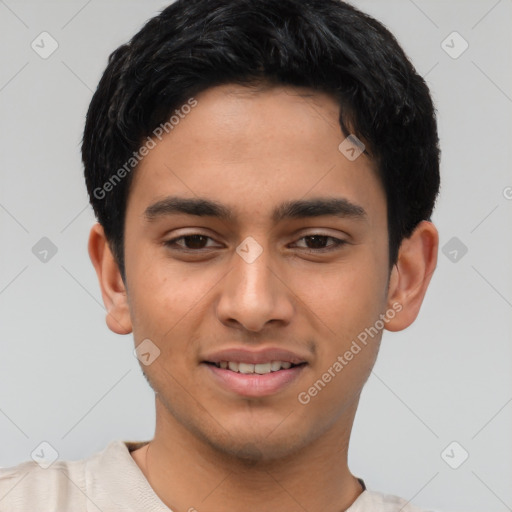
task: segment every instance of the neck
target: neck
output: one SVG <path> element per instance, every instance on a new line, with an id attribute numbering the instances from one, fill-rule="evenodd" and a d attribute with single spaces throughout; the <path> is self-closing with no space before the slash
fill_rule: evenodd
<path id="1" fill-rule="evenodd" d="M 220 452 L 193 434 L 173 418 L 163 414 L 164 407 L 157 401 L 157 422 L 154 439 L 148 444 L 131 454 L 157 495 L 174 512 L 199 511 L 225 512 L 242 508 L 247 512 L 282 510 L 289 512 L 340 512 L 347 509 L 363 491 L 361 485 L 348 469 L 347 455 L 350 432 L 357 405 L 332 428 L 307 446 L 285 458 L 272 460 L 250 461 L 242 460 Z"/>

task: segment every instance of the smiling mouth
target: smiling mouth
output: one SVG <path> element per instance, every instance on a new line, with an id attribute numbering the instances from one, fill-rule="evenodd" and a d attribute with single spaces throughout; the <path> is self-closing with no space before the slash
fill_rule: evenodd
<path id="1" fill-rule="evenodd" d="M 256 364 L 230 361 L 210 362 L 206 361 L 205 363 L 216 367 L 217 368 L 237 373 L 263 375 L 285 370 L 296 367 L 303 366 L 307 363 L 294 364 L 287 361 L 271 361 L 264 363 L 260 363 Z"/>

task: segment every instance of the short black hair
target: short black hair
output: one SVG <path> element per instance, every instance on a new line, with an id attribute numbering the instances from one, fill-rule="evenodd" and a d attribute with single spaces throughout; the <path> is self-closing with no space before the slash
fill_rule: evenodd
<path id="1" fill-rule="evenodd" d="M 128 195 L 137 163 L 133 158 L 143 142 L 153 134 L 155 128 L 167 122 L 173 111 L 204 90 L 222 84 L 250 85 L 261 83 L 302 87 L 332 95 L 340 104 L 340 126 L 345 135 L 353 134 L 365 143 L 386 193 L 389 238 L 389 268 L 396 262 L 401 240 L 410 236 L 420 220 L 430 220 L 439 188 L 439 165 L 440 153 L 435 109 L 427 86 L 394 37 L 381 23 L 347 3 L 339 0 L 177 0 L 147 22 L 132 39 L 113 51 L 88 109 L 82 143 L 82 157 L 90 202 L 106 236 L 124 280 L 124 221 Z"/>

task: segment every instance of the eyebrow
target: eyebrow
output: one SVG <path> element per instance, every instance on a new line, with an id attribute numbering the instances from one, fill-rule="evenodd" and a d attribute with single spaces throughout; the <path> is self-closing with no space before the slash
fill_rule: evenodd
<path id="1" fill-rule="evenodd" d="M 367 218 L 367 214 L 362 206 L 355 204 L 344 198 L 321 197 L 304 200 L 292 200 L 281 203 L 273 210 L 272 219 L 275 224 L 287 219 L 309 218 L 323 216 L 334 216 L 343 218 L 362 219 Z M 205 198 L 186 198 L 175 196 L 170 196 L 158 201 L 146 208 L 144 215 L 148 222 L 153 222 L 159 218 L 172 215 L 183 214 L 204 217 L 213 217 L 228 222 L 233 222 L 236 216 L 232 210 L 221 203 Z"/>

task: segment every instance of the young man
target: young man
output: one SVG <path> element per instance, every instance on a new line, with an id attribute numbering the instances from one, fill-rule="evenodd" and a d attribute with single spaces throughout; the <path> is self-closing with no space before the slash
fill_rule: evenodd
<path id="1" fill-rule="evenodd" d="M 375 362 L 383 330 L 402 331 L 415 320 L 437 262 L 438 234 L 430 219 L 439 187 L 439 153 L 435 114 L 428 89 L 391 34 L 375 20 L 338 0 L 178 0 L 149 22 L 130 41 L 113 52 L 88 111 L 82 149 L 86 181 L 92 205 L 99 221 L 91 230 L 88 250 L 99 279 L 110 330 L 133 335 L 142 370 L 156 395 L 156 428 L 154 438 L 146 442 L 113 441 L 105 450 L 81 461 L 58 461 L 44 469 L 29 461 L 0 472 L 0 511 L 23 510 L 225 512 L 233 510 L 307 512 L 419 511 L 406 500 L 367 489 L 363 479 L 352 475 L 346 462 L 349 440 L 360 394 Z"/>

